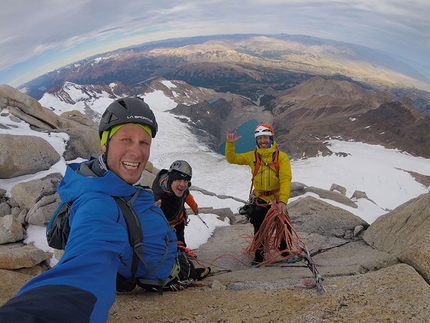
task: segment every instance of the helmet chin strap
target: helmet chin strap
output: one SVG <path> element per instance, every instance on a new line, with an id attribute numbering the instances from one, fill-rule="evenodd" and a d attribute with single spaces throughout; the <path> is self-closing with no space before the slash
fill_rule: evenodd
<path id="1" fill-rule="evenodd" d="M 106 160 L 104 159 L 106 159 L 104 153 L 97 158 L 98 159 L 98 163 L 100 167 L 103 172 L 108 171 L 106 164 Z"/>
<path id="2" fill-rule="evenodd" d="M 111 130 L 110 128 L 107 136 L 107 140 L 105 145 L 106 147 L 106 151 L 102 154 L 104 163 L 105 163 L 107 170 L 109 170 L 109 166 L 107 161 L 107 157 L 109 149 L 109 145 L 110 139 Z"/>

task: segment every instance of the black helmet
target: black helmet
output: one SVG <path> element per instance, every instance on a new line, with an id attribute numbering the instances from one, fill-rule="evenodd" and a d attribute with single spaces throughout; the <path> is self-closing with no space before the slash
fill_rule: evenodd
<path id="1" fill-rule="evenodd" d="M 192 169 L 191 167 L 186 161 L 182 160 L 175 160 L 171 165 L 168 171 L 169 174 L 173 172 L 171 171 L 177 171 L 188 176 L 189 176 L 190 180 L 192 176 Z"/>
<path id="2" fill-rule="evenodd" d="M 149 126 L 152 131 L 152 138 L 154 138 L 158 129 L 158 125 L 154 113 L 146 103 L 141 98 L 135 97 L 128 97 L 116 100 L 107 107 L 101 118 L 99 128 L 99 134 L 101 139 L 103 132 L 110 129 L 115 126 L 128 123 L 134 123 Z"/>

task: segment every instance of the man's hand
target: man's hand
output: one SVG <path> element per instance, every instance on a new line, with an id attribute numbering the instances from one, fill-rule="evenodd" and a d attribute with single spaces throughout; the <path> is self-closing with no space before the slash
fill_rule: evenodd
<path id="1" fill-rule="evenodd" d="M 197 207 L 194 211 L 193 209 L 194 214 L 197 215 L 199 214 L 199 210 Z"/>
<path id="2" fill-rule="evenodd" d="M 230 130 L 229 128 L 227 133 L 226 140 L 228 142 L 234 143 L 243 137 L 241 136 L 237 136 L 238 129 L 237 127 L 233 133 L 230 132 Z"/>
<path id="3" fill-rule="evenodd" d="M 162 202 L 160 198 L 159 200 L 155 201 L 155 205 L 159 207 L 161 207 L 161 202 Z"/>
<path id="4" fill-rule="evenodd" d="M 286 214 L 286 204 L 283 202 L 279 202 L 278 205 L 278 210 L 279 214 Z"/>

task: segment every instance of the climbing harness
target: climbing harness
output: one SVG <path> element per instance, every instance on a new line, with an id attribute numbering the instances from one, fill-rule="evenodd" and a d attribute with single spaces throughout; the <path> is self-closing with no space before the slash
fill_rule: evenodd
<path id="1" fill-rule="evenodd" d="M 253 195 L 254 179 L 258 174 L 260 169 L 261 165 L 263 165 L 276 172 L 276 176 L 279 177 L 279 164 L 278 160 L 279 154 L 278 148 L 272 155 L 272 162 L 268 163 L 263 162 L 259 153 L 258 153 L 256 147 L 255 152 L 255 159 L 253 172 L 251 180 L 250 195 Z M 267 191 L 262 191 L 254 192 L 255 199 L 254 203 L 260 206 L 265 206 L 269 205 L 263 200 L 259 197 L 265 196 L 269 196 L 274 195 L 276 200 L 278 200 L 278 196 L 279 188 L 273 190 Z"/>
<path id="2" fill-rule="evenodd" d="M 279 188 L 268 191 L 253 191 L 254 185 L 254 178 L 258 175 L 261 164 L 276 172 L 276 176 L 279 177 L 279 164 L 278 160 L 279 154 L 278 148 L 272 155 L 272 160 L 269 164 L 262 161 L 261 157 L 256 148 L 254 152 L 255 156 L 254 167 L 252 175 L 249 196 L 248 200 L 245 205 L 241 207 L 238 211 L 240 215 L 245 215 L 248 221 L 249 221 L 253 212 L 254 206 L 268 207 L 270 204 L 260 197 L 273 195 L 277 201 L 279 197 L 278 194 L 280 190 Z"/>

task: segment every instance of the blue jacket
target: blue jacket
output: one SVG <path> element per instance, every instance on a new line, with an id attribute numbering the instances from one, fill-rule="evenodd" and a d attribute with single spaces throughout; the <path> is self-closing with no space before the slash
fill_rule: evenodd
<path id="1" fill-rule="evenodd" d="M 73 201 L 70 218 L 70 233 L 64 254 L 58 264 L 53 268 L 34 278 L 24 285 L 18 293 L 18 300 L 10 300 L 17 303 L 20 295 L 27 296 L 35 289 L 42 288 L 44 292 L 41 298 L 55 300 L 62 289 L 66 290 L 73 289 L 74 293 L 65 293 L 61 309 L 62 316 L 60 321 L 67 322 L 98 322 L 107 322 L 108 312 L 115 299 L 116 291 L 116 276 L 118 271 L 126 278 L 130 277 L 133 251 L 128 239 L 127 226 L 119 208 L 112 196 L 121 196 L 128 200 L 133 196 L 137 188 L 127 183 L 110 171 L 104 171 L 98 177 L 96 173 L 91 176 L 91 166 L 96 160 L 82 164 L 72 164 L 68 166 L 65 175 L 58 188 L 58 192 L 63 202 Z M 154 197 L 149 191 L 141 190 L 133 205 L 142 223 L 149 227 L 147 232 L 155 231 L 162 227 L 170 237 L 176 239 L 174 231 L 170 228 L 161 210 L 154 203 Z M 144 236 L 144 241 L 150 241 L 154 253 L 160 252 L 164 253 L 165 247 L 165 241 L 157 236 Z M 46 303 L 40 303 L 40 316 L 46 318 Z M 77 319 L 74 315 L 90 315 L 90 320 Z M 140 262 L 137 276 L 147 271 Z M 165 260 L 175 264 L 175 257 L 170 255 L 170 259 Z M 85 176 L 77 171 L 81 165 Z M 16 322 L 28 322 L 24 319 L 19 319 L 15 318 Z M 177 244 L 175 240 L 171 246 L 176 250 Z M 2 320 L 2 312 L 0 307 L 0 322 L 8 322 Z M 80 302 L 74 302 L 78 298 Z"/>

